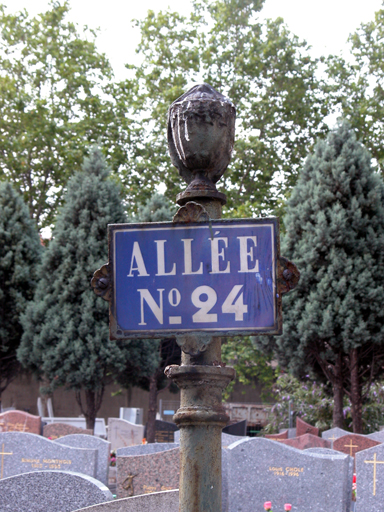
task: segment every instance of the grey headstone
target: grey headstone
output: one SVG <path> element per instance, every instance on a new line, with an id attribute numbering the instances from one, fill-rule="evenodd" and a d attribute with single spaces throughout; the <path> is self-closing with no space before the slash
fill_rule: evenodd
<path id="1" fill-rule="evenodd" d="M 334 512 L 348 512 L 351 498 L 351 491 L 350 470 L 353 460 L 348 456 L 343 454 L 330 456 L 298 450 L 274 441 L 261 438 L 252 438 L 233 444 L 228 450 L 229 457 L 228 466 L 228 480 L 229 484 L 228 507 L 229 512 L 254 512 L 256 503 L 263 503 L 270 500 L 273 504 L 273 509 L 283 510 L 285 503 L 291 503 L 293 510 L 312 512 L 332 510 Z"/>
<path id="2" fill-rule="evenodd" d="M 59 438 L 54 442 L 64 445 L 76 448 L 85 448 L 97 450 L 97 465 L 95 478 L 108 486 L 109 459 L 110 459 L 111 444 L 109 442 L 95 436 L 80 434 L 74 434 Z"/>
<path id="3" fill-rule="evenodd" d="M 166 491 L 125 498 L 89 507 L 74 511 L 75 512 L 155 512 L 179 512 L 179 490 L 173 490 L 171 491 Z"/>
<path id="4" fill-rule="evenodd" d="M 174 442 L 174 433 L 179 430 L 176 424 L 174 423 L 161 420 L 155 420 L 155 441 L 159 443 L 170 443 Z"/>
<path id="5" fill-rule="evenodd" d="M 222 512 L 228 512 L 228 488 L 229 484 L 228 479 L 228 471 L 229 455 L 228 450 L 224 449 L 222 449 Z"/>
<path id="6" fill-rule="evenodd" d="M 56 471 L 42 471 L 22 474 L 0 480 L 1 511 L 24 512 L 69 512 L 82 507 L 112 500 L 113 496 L 108 489 L 100 482 L 88 476 L 75 473 Z"/>
<path id="7" fill-rule="evenodd" d="M 142 444 L 142 441 L 144 437 L 144 426 L 134 424 L 122 419 L 116 418 L 108 418 L 108 440 L 111 444 L 111 450 L 117 450 L 118 448 Z"/>
<path id="8" fill-rule="evenodd" d="M 368 433 L 367 437 L 376 441 L 381 442 L 379 443 L 384 443 L 384 431 L 380 431 L 369 434 Z"/>
<path id="9" fill-rule="evenodd" d="M 235 442 L 240 441 L 238 440 L 248 439 L 248 437 L 231 435 L 231 434 L 222 433 L 222 448 L 227 448 L 227 447 Z M 174 434 L 175 438 L 175 443 L 180 443 L 180 431 L 176 431 Z"/>
<path id="10" fill-rule="evenodd" d="M 333 457 L 338 457 L 340 454 L 340 452 L 336 450 L 324 448 L 315 447 L 304 450 L 305 452 L 314 453 L 332 458 Z M 353 458 L 350 457 L 349 465 L 348 476 L 346 480 L 346 491 L 345 489 L 346 494 L 351 496 L 352 492 L 352 482 L 353 478 L 354 468 Z"/>
<path id="11" fill-rule="evenodd" d="M 355 456 L 356 464 L 357 500 L 357 510 L 363 511 L 366 510 L 372 512 L 380 512 L 383 510 L 384 496 L 384 445 L 380 444 L 371 448 L 357 452 Z"/>
<path id="12" fill-rule="evenodd" d="M 336 427 L 322 432 L 321 436 L 325 439 L 330 441 L 331 443 L 331 447 L 333 447 L 333 442 L 337 439 L 345 435 L 350 434 L 350 432 L 344 430 L 338 427 Z"/>
<path id="13" fill-rule="evenodd" d="M 0 433 L 0 447 L 3 454 L 0 459 L 2 467 L 2 473 L 4 478 L 24 473 L 49 470 L 70 471 L 85 474 L 94 477 L 96 473 L 96 463 L 97 452 L 93 449 L 84 449 L 68 447 L 35 434 L 15 432 Z"/>
<path id="14" fill-rule="evenodd" d="M 179 447 L 179 443 L 150 443 L 148 444 L 119 448 L 116 453 L 117 457 L 128 456 L 143 455 L 155 453 L 168 450 Z"/>
<path id="15" fill-rule="evenodd" d="M 288 432 L 288 439 L 289 439 L 297 437 L 296 434 L 296 428 L 284 428 L 279 430 L 279 433 L 283 432 L 287 430 Z"/>

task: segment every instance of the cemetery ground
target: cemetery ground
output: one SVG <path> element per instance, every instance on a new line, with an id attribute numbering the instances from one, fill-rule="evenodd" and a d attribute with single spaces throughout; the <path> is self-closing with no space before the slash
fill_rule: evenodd
<path id="1" fill-rule="evenodd" d="M 110 418 L 104 434 L 98 435 L 69 424 L 70 418 L 42 426 L 41 417 L 15 410 L 0 414 L 0 510 L 18 512 L 59 512 L 90 511 L 98 512 L 179 511 L 178 491 L 180 471 L 180 432 L 173 422 L 156 421 L 157 443 L 143 444 L 144 427 L 120 418 Z M 229 427 L 229 433 L 222 433 L 222 512 L 252 512 L 292 510 L 298 512 L 342 512 L 359 511 L 382 512 L 384 499 L 384 432 L 380 431 L 365 436 L 351 433 L 339 428 L 334 428 L 320 433 L 318 429 L 297 417 L 296 428 L 283 430 L 280 434 L 258 437 L 232 434 L 241 427 L 236 424 Z"/>

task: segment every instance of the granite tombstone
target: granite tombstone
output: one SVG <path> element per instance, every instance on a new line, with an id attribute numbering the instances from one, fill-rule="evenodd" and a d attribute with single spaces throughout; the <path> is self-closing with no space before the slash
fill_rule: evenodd
<path id="1" fill-rule="evenodd" d="M 27 432 L 40 435 L 41 433 L 41 417 L 32 415 L 23 411 L 15 410 L 11 410 L 0 414 L 0 432 Z"/>
<path id="2" fill-rule="evenodd" d="M 74 511 L 75 512 L 146 512 L 150 511 L 163 512 L 179 512 L 179 490 L 174 490 L 172 491 L 166 491 L 120 499 Z"/>
<path id="3" fill-rule="evenodd" d="M 350 433 L 335 440 L 333 444 L 333 449 L 347 454 L 354 458 L 357 452 L 371 448 L 381 443 L 378 442 L 363 435 Z"/>
<path id="4" fill-rule="evenodd" d="M 150 444 L 145 444 L 127 447 L 119 448 L 116 453 L 117 457 L 131 456 L 138 455 L 146 455 L 160 452 L 176 448 L 180 448 L 178 443 L 148 443 Z"/>
<path id="5" fill-rule="evenodd" d="M 122 419 L 116 418 L 108 418 L 108 440 L 111 444 L 111 450 L 117 450 L 118 448 L 142 444 L 144 436 L 144 426 L 134 424 Z"/>
<path id="6" fill-rule="evenodd" d="M 310 434 L 304 434 L 298 437 L 290 439 L 280 439 L 279 442 L 288 446 L 298 449 L 302 450 L 315 447 L 320 448 L 331 448 L 331 442 L 314 435 Z"/>
<path id="7" fill-rule="evenodd" d="M 310 434 L 315 436 L 319 436 L 319 428 L 313 426 L 298 417 L 296 417 L 296 437 L 298 437 L 305 434 Z"/>
<path id="8" fill-rule="evenodd" d="M 117 457 L 117 497 L 119 498 L 168 490 L 178 489 L 179 483 L 180 466 L 179 459 L 179 448 L 146 455 L 137 455 Z"/>
<path id="9" fill-rule="evenodd" d="M 107 441 L 91 435 L 75 434 L 59 438 L 55 442 L 59 443 L 59 444 L 76 448 L 80 448 L 93 449 L 97 451 L 97 466 L 95 478 L 106 485 L 108 485 L 108 478 L 111 444 Z"/>
<path id="10" fill-rule="evenodd" d="M 96 460 L 97 452 L 93 449 L 83 449 L 64 446 L 35 434 L 15 432 L 8 432 L 4 433 L 0 433 L 0 479 L 23 473 L 47 470 L 60 470 L 76 472 L 94 477 L 96 472 Z"/>
<path id="11" fill-rule="evenodd" d="M 222 431 L 222 432 L 230 435 L 239 436 L 246 436 L 247 432 L 247 420 L 244 420 L 237 422 L 226 426 Z"/>
<path id="12" fill-rule="evenodd" d="M 351 497 L 350 495 L 351 483 L 348 479 L 350 475 L 351 458 L 343 454 L 332 456 L 306 452 L 298 450 L 280 443 L 262 438 L 253 438 L 240 441 L 229 447 L 228 476 L 229 487 L 228 498 L 228 512 L 254 512 L 256 503 L 260 504 L 260 511 L 263 502 L 272 501 L 274 510 L 284 510 L 284 503 L 292 503 L 292 510 L 311 512 L 327 511 L 340 512 L 347 512 Z"/>
<path id="13" fill-rule="evenodd" d="M 331 442 L 331 447 L 333 447 L 333 442 L 337 439 L 345 435 L 347 435 L 351 433 L 338 427 L 336 427 L 322 432 L 321 438 L 326 439 Z"/>
<path id="14" fill-rule="evenodd" d="M 69 512 L 79 508 L 112 500 L 113 496 L 105 486 L 93 478 L 85 475 L 75 473 L 59 471 L 42 471 L 22 474 L 6 478 L 0 481 L 1 512 L 52 512 L 56 511 Z"/>
<path id="15" fill-rule="evenodd" d="M 155 420 L 155 442 L 160 443 L 174 443 L 174 433 L 179 430 L 175 423 L 163 421 L 164 420 Z"/>
<path id="16" fill-rule="evenodd" d="M 283 439 L 288 439 L 288 430 L 286 430 L 277 434 L 265 434 L 265 438 L 277 441 L 279 441 Z"/>
<path id="17" fill-rule="evenodd" d="M 372 433 L 365 436 L 376 441 L 380 443 L 384 443 L 384 432 L 383 430 L 381 431 L 374 432 Z"/>
<path id="18" fill-rule="evenodd" d="M 358 510 L 366 510 L 370 512 L 382 512 L 384 509 L 384 444 L 379 444 L 371 448 L 356 453 L 356 471 L 357 493 L 357 500 L 356 502 Z"/>
<path id="19" fill-rule="evenodd" d="M 68 424 L 62 423 L 52 423 L 50 424 L 44 425 L 43 430 L 43 436 L 50 439 L 54 440 L 69 435 L 78 434 L 93 435 L 93 429 L 85 429 L 73 426 Z"/>

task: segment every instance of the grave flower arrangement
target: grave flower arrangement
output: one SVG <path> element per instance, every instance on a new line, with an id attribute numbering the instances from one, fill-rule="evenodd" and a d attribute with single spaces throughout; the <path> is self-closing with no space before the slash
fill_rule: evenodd
<path id="1" fill-rule="evenodd" d="M 266 501 L 264 504 L 264 508 L 266 511 L 273 512 L 272 509 L 272 503 L 270 501 Z M 292 505 L 290 504 L 285 504 L 284 507 L 284 511 L 291 511 Z"/>
<path id="2" fill-rule="evenodd" d="M 356 482 L 356 473 L 353 474 L 352 491 L 352 501 L 356 501 L 356 491 L 357 487 Z"/>
<path id="3" fill-rule="evenodd" d="M 111 450 L 110 459 L 110 466 L 115 467 L 116 465 L 116 452 L 114 449 L 112 452 Z"/>

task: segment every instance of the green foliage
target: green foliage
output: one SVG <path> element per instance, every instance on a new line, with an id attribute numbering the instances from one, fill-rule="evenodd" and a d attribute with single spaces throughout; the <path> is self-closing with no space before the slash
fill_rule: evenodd
<path id="1" fill-rule="evenodd" d="M 348 62 L 338 56 L 331 56 L 328 60 L 328 70 L 329 78 L 325 85 L 325 91 L 327 95 L 327 100 L 332 106 L 334 112 L 341 113 L 344 118 L 348 120 L 355 130 L 359 138 L 369 150 L 376 161 L 380 171 L 384 174 L 384 90 L 383 86 L 384 72 L 384 52 L 383 48 L 384 26 L 384 8 L 376 12 L 373 21 L 361 25 L 349 38 L 350 52 Z"/>
<path id="2" fill-rule="evenodd" d="M 291 403 L 291 410 L 294 417 L 299 416 L 305 421 L 323 431 L 332 428 L 332 420 L 334 401 L 330 395 L 331 390 L 328 384 L 305 380 L 299 380 L 289 374 L 282 374 L 277 379 L 273 389 L 275 405 L 271 408 L 268 425 L 264 428 L 263 433 L 278 433 L 280 429 L 289 428 L 289 403 Z M 363 404 L 362 413 L 364 428 L 362 432 L 366 435 L 380 430 L 382 424 L 382 411 L 384 400 L 384 384 L 381 380 L 371 385 Z M 343 405 L 343 416 L 344 420 L 343 429 L 352 430 L 352 411 L 350 399 L 345 395 Z"/>
<path id="3" fill-rule="evenodd" d="M 144 204 L 140 204 L 137 210 L 137 214 L 131 217 L 131 221 L 140 223 L 145 222 L 154 222 L 171 221 L 177 210 L 176 205 L 172 204 L 164 195 L 158 193 L 154 193 Z"/>
<path id="4" fill-rule="evenodd" d="M 117 378 L 118 372 L 125 372 L 125 378 L 134 381 L 152 370 L 157 361 L 151 343 L 143 341 L 117 341 L 109 339 L 108 324 L 108 304 L 96 296 L 89 285 L 94 271 L 102 266 L 107 260 L 107 223 L 123 223 L 126 219 L 120 197 L 119 188 L 109 177 L 109 171 L 99 149 L 93 147 L 89 158 L 85 160 L 82 172 L 77 172 L 69 181 L 65 204 L 59 212 L 52 240 L 45 254 L 39 276 L 39 282 L 34 300 L 29 304 L 23 317 L 24 333 L 18 352 L 19 360 L 40 378 L 46 377 L 52 389 L 62 386 L 79 391 L 83 389 L 99 396 L 92 405 L 97 409 L 106 383 Z M 87 418 L 96 412 L 87 410 Z"/>
<path id="5" fill-rule="evenodd" d="M 352 405 L 361 400 L 362 383 L 367 382 L 367 391 L 373 378 L 382 373 L 384 350 L 384 311 L 382 307 L 384 299 L 384 185 L 382 179 L 371 167 L 369 153 L 356 139 L 355 132 L 346 124 L 342 124 L 329 134 L 327 141 L 319 141 L 315 147 L 314 153 L 309 156 L 297 183 L 287 204 L 285 221 L 286 231 L 282 244 L 282 254 L 297 265 L 301 273 L 300 281 L 296 290 L 286 295 L 283 300 L 284 332 L 281 337 L 259 339 L 259 345 L 275 350 L 281 364 L 296 376 L 301 376 L 309 371 L 329 381 L 335 386 L 340 380 L 345 391 L 351 395 Z M 357 380 L 353 373 L 357 367 L 359 374 Z M 357 364 L 353 363 L 352 356 L 357 358 Z"/>
<path id="6" fill-rule="evenodd" d="M 28 301 L 32 299 L 37 282 L 37 269 L 42 256 L 42 248 L 35 224 L 29 217 L 28 210 L 22 199 L 8 182 L 0 182 L 0 395 L 18 371 L 19 367 L 16 357 L 16 350 L 19 345 L 23 331 L 20 319 Z"/>
<path id="7" fill-rule="evenodd" d="M 271 365 L 271 357 L 264 354 L 255 346 L 250 337 L 239 337 L 227 338 L 222 346 L 222 361 L 231 366 L 236 370 L 236 380 L 242 384 L 255 387 L 256 382 L 262 385 L 262 398 L 269 401 L 270 397 L 269 393 L 275 378 L 276 372 Z M 231 382 L 223 394 L 224 401 L 228 399 L 233 389 L 235 382 Z"/>
<path id="8" fill-rule="evenodd" d="M 116 170 L 127 157 L 126 153 L 130 135 L 128 127 L 130 122 L 118 96 L 113 96 L 112 71 L 107 58 L 96 51 L 94 32 L 87 29 L 80 33 L 74 24 L 65 20 L 69 7 L 68 2 L 51 1 L 50 10 L 33 19 L 24 11 L 14 15 L 6 13 L 4 6 L 0 6 L 0 69 L 0 178 L 12 181 L 23 194 L 31 215 L 39 225 L 50 225 L 53 221 L 58 207 L 62 202 L 67 180 L 76 170 L 80 170 L 84 155 L 84 143 L 105 142 L 110 165 Z"/>
<path id="9" fill-rule="evenodd" d="M 280 429 L 289 428 L 289 416 L 290 408 L 289 404 L 291 403 L 291 410 L 294 415 L 300 417 L 305 421 L 323 430 L 326 430 L 332 427 L 333 400 L 330 396 L 330 391 L 325 384 L 312 381 L 301 381 L 289 374 L 282 374 L 277 379 L 273 389 L 275 404 L 271 409 L 268 424 L 264 429 L 264 433 L 278 433 Z"/>
<path id="10" fill-rule="evenodd" d="M 324 130 L 322 119 L 327 112 L 323 99 L 319 97 L 319 86 L 315 74 L 317 62 L 309 56 L 307 45 L 291 35 L 281 19 L 259 23 L 257 16 L 262 6 L 262 1 L 243 0 L 239 2 L 201 0 L 193 3 L 193 12 L 188 19 L 176 13 L 150 11 L 146 19 L 138 23 L 143 37 L 137 51 L 145 58 L 143 64 L 137 67 L 131 66 L 134 77 L 123 84 L 126 90 L 132 91 L 133 107 L 137 116 L 142 115 L 142 133 L 134 158 L 130 161 L 122 179 L 128 183 L 136 175 L 142 194 L 149 194 L 160 179 L 167 187 L 166 196 L 173 199 L 184 185 L 170 163 L 166 139 L 167 108 L 193 82 L 207 82 L 229 97 L 237 105 L 237 137 L 233 160 L 229 170 L 217 187 L 223 191 L 229 191 L 227 207 L 231 210 L 248 201 L 252 215 L 278 210 L 287 188 L 293 185 L 300 165 L 315 136 Z"/>

